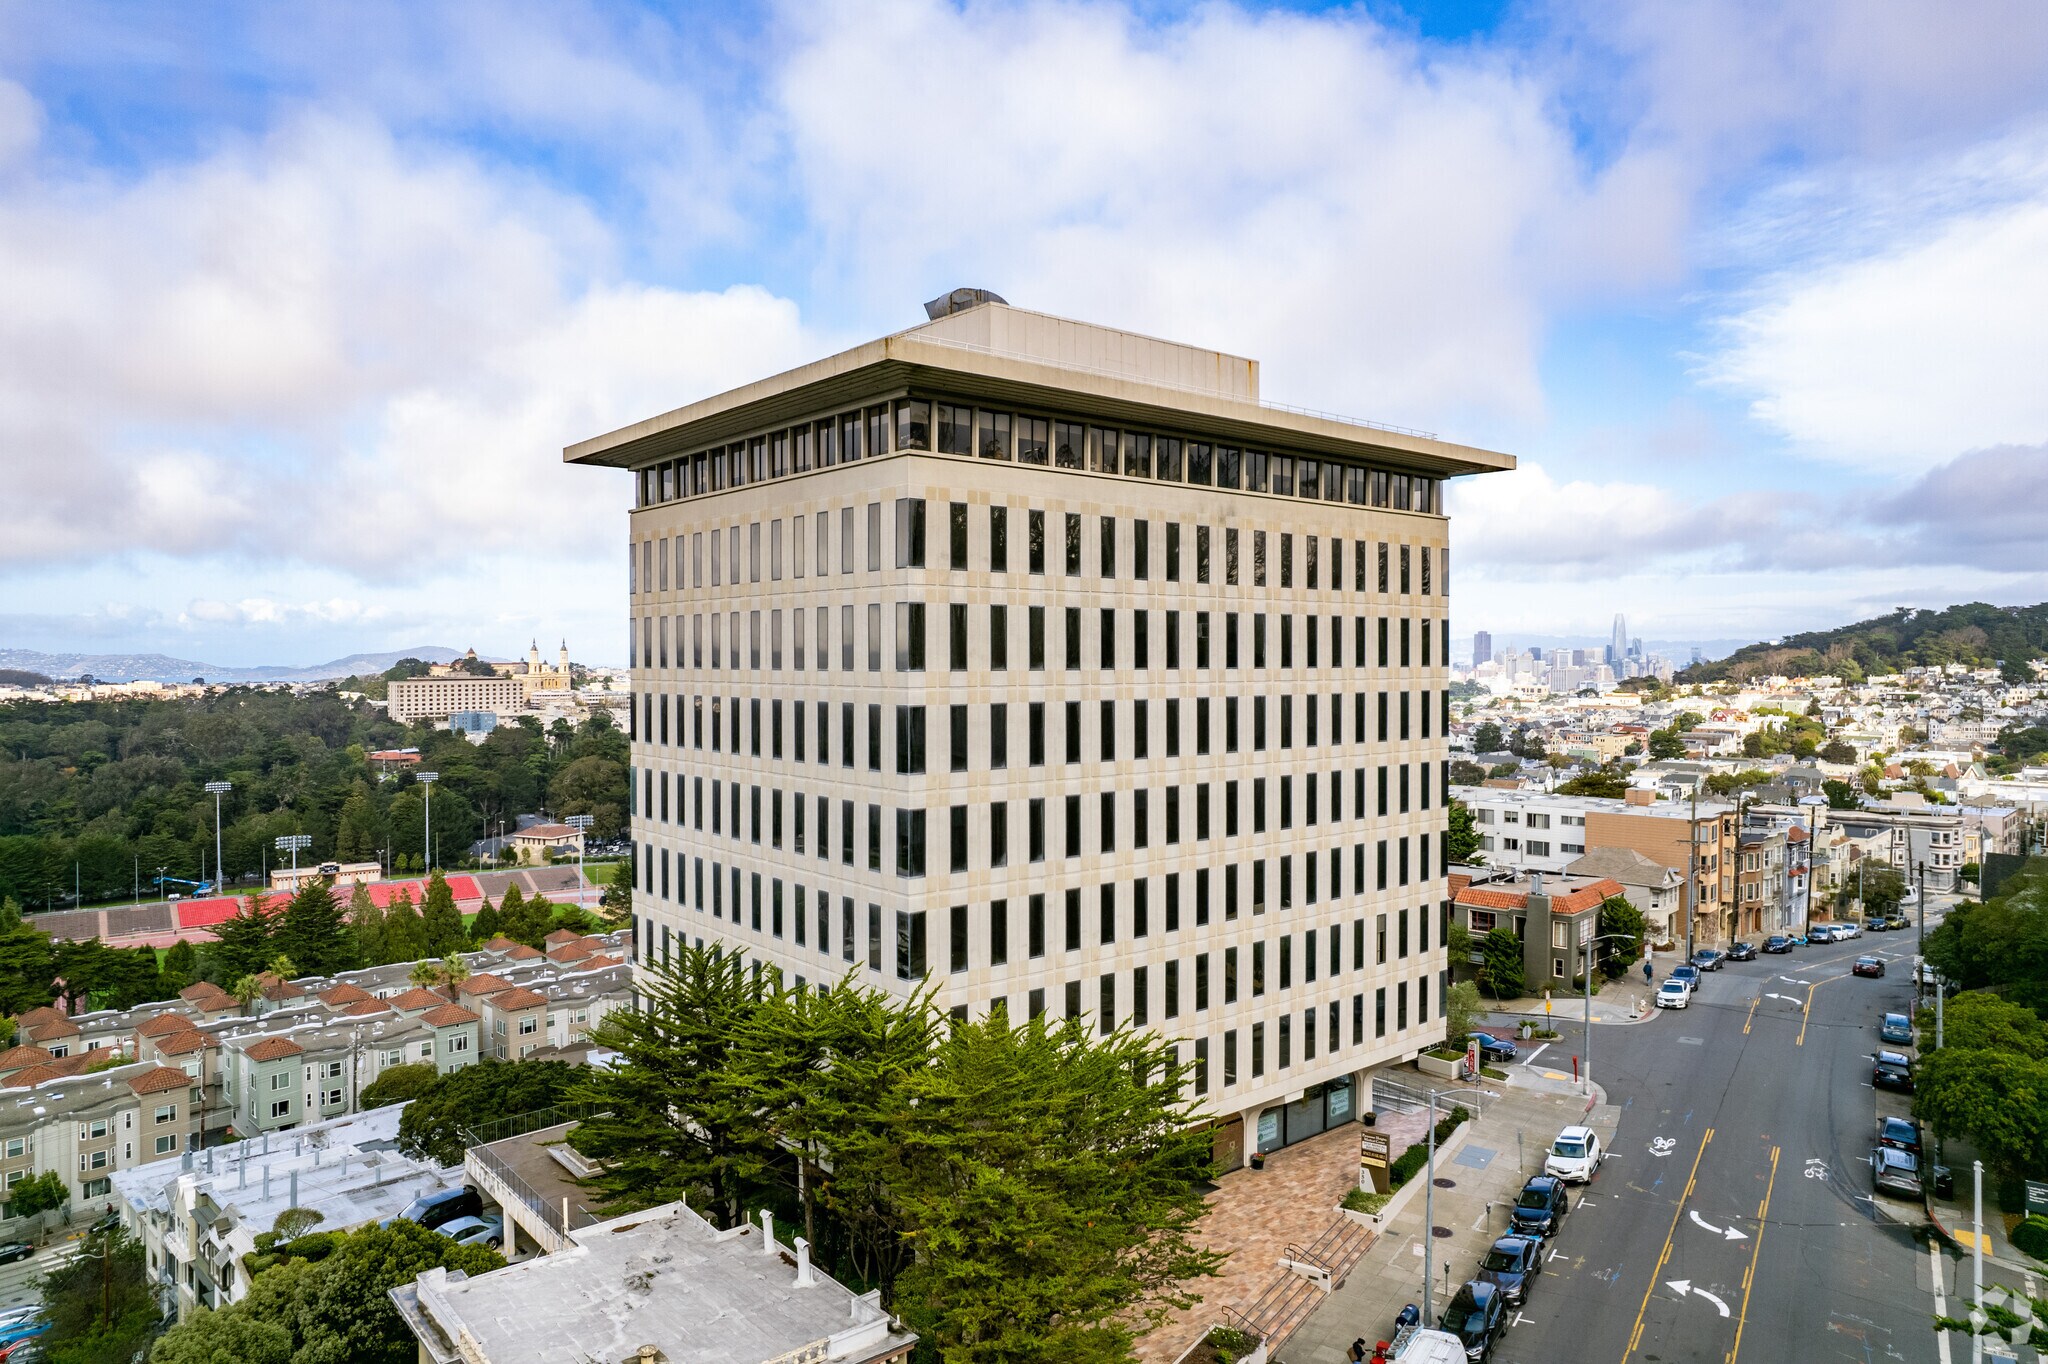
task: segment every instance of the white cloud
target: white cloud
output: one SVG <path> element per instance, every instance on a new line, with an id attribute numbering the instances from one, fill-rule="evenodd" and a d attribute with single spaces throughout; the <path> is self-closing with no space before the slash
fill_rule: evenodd
<path id="1" fill-rule="evenodd" d="M 40 135 L 42 120 L 40 107 L 30 93 L 17 82 L 0 79 L 0 170 L 5 168 L 35 145 Z"/>
<path id="2" fill-rule="evenodd" d="M 1762 288 L 1763 298 L 1725 324 L 1729 345 L 1706 368 L 1709 381 L 1754 396 L 1751 413 L 1818 456 L 1880 472 L 1918 473 L 1968 448 L 2008 443 L 2029 445 L 2048 437 L 2048 386 L 2040 382 L 2037 359 L 2048 345 L 2048 195 L 1947 220 L 1926 240 L 1913 240 L 1881 253 L 1777 280 Z"/>
<path id="3" fill-rule="evenodd" d="M 1538 417 L 1544 404 L 1536 363 L 1549 304 L 1589 287 L 1661 276 L 1671 265 L 1682 205 L 1668 164 L 1630 155 L 1597 176 L 1581 165 L 1544 82 L 1485 52 L 1431 52 L 1378 27 L 1356 10 L 1315 18 L 1213 6 L 1147 31 L 1123 8 L 1103 4 L 969 5 L 903 0 L 866 7 L 811 6 L 787 15 L 796 46 L 776 77 L 797 177 L 826 247 L 822 274 L 873 309 L 900 312 L 954 284 L 989 285 L 1020 305 L 1210 344 L 1264 360 L 1268 395 L 1413 425 L 1447 425 L 1466 412 Z"/>

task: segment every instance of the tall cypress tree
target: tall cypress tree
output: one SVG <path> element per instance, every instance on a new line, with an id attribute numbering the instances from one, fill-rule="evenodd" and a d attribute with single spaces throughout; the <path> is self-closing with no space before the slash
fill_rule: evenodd
<path id="1" fill-rule="evenodd" d="M 358 959 L 364 965 L 380 965 L 391 959 L 386 954 L 385 914 L 372 899 L 366 884 L 358 882 L 352 891 L 347 916 L 349 926 L 355 937 Z"/>
<path id="2" fill-rule="evenodd" d="M 422 924 L 426 954 L 439 957 L 461 951 L 466 945 L 463 920 L 444 875 L 437 869 L 429 877 L 422 910 Z"/>
<path id="3" fill-rule="evenodd" d="M 262 972 L 275 952 L 271 944 L 272 924 L 262 913 L 260 893 L 252 893 L 245 897 L 242 910 L 217 928 L 215 941 L 206 953 L 208 977 L 229 988 L 242 977 Z"/>
<path id="4" fill-rule="evenodd" d="M 417 960 L 427 955 L 424 945 L 424 932 L 420 917 L 409 892 L 401 889 L 394 895 L 384 925 L 383 964 Z"/>
<path id="5" fill-rule="evenodd" d="M 281 916 L 273 939 L 276 949 L 289 957 L 301 975 L 324 975 L 353 968 L 356 964 L 355 942 L 339 908 L 335 904 L 331 887 L 319 879 L 310 879 L 294 894 Z"/>
<path id="6" fill-rule="evenodd" d="M 500 926 L 500 916 L 487 896 L 483 901 L 471 925 L 469 937 L 474 944 L 480 946 L 488 942 L 498 934 Z"/>

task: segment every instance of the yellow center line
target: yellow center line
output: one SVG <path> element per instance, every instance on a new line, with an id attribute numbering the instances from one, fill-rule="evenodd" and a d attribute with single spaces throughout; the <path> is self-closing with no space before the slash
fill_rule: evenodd
<path id="1" fill-rule="evenodd" d="M 1735 1343 L 1727 1357 L 1727 1364 L 1734 1364 L 1739 1354 L 1745 1325 L 1747 1308 L 1765 1226 L 1765 1220 L 1773 1190 L 1780 1153 L 1780 1148 L 1774 1146 L 1771 1151 L 1771 1169 L 1766 1191 L 1757 1213 L 1758 1227 L 1752 1250 L 1752 1258 L 1744 1277 L 1741 1307 L 1738 1314 Z"/>
<path id="2" fill-rule="evenodd" d="M 1803 1046 L 1807 1028 L 1811 1016 L 1813 1001 L 1813 996 L 1817 989 L 1824 985 L 1840 979 L 1842 977 L 1830 977 L 1830 978 L 1815 982 L 1809 987 L 1809 998 L 1803 1011 L 1802 1026 L 1797 1038 L 1795 1045 Z"/>
<path id="3" fill-rule="evenodd" d="M 1752 1002 L 1743 1030 L 1743 1035 L 1749 1035 L 1754 1016 L 1760 1003 L 1762 997 L 1760 993 Z"/>
<path id="4" fill-rule="evenodd" d="M 1622 1360 L 1624 1364 L 1635 1351 L 1641 1337 L 1647 1306 L 1658 1280 L 1658 1276 L 1667 1262 L 1681 1214 L 1695 1186 L 1697 1172 L 1706 1146 L 1712 1139 L 1715 1130 L 1709 1127 L 1705 1132 L 1683 1192 L 1674 1209 L 1673 1217 L 1656 1264 L 1653 1268 Z"/>

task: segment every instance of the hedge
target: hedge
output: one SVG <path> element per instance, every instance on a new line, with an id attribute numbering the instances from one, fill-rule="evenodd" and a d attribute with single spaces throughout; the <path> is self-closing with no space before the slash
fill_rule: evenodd
<path id="1" fill-rule="evenodd" d="M 2034 1215 L 2026 1218 L 2013 1229 L 2010 1239 L 2014 1246 L 2035 1259 L 2048 1261 L 2048 1217 Z"/>
<path id="2" fill-rule="evenodd" d="M 1390 1166 L 1390 1188 L 1398 1189 L 1426 1164 L 1429 1156 L 1429 1146 L 1426 1141 L 1412 1144 Z M 1470 1111 L 1460 1105 L 1452 1108 L 1447 1115 L 1438 1122 L 1435 1129 L 1435 1142 L 1441 1146 L 1456 1129 L 1471 1117 Z"/>

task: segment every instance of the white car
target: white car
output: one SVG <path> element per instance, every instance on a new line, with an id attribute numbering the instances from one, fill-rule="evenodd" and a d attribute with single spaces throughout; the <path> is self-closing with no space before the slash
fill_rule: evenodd
<path id="1" fill-rule="evenodd" d="M 1597 1134 L 1586 1126 L 1572 1125 L 1561 1130 L 1545 1160 L 1543 1172 L 1569 1183 L 1587 1183 L 1595 1175 L 1605 1154 Z"/>
<path id="2" fill-rule="evenodd" d="M 1671 1008 L 1682 1009 L 1688 1007 L 1690 991 L 1686 983 L 1676 979 L 1667 979 L 1660 987 L 1655 997 L 1655 1003 L 1658 1008 Z"/>

